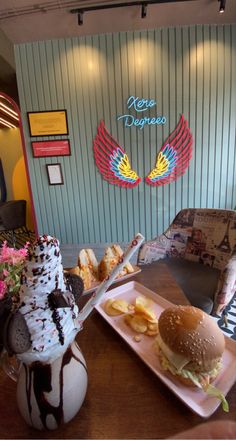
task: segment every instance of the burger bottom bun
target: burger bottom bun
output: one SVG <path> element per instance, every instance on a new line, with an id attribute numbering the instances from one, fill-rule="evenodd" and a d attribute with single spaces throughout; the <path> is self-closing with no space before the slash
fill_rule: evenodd
<path id="1" fill-rule="evenodd" d="M 192 379 L 186 378 L 185 378 L 179 375 L 177 375 L 173 376 L 180 382 L 186 386 L 191 387 L 195 387 L 193 388 L 198 387 L 190 380 Z"/>

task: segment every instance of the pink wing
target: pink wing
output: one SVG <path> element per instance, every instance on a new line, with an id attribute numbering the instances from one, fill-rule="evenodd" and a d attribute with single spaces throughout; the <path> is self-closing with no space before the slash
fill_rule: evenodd
<path id="1" fill-rule="evenodd" d="M 187 120 L 185 120 L 183 115 L 181 115 L 179 122 L 175 130 L 170 135 L 162 147 L 157 156 L 155 167 L 145 179 L 148 184 L 155 186 L 167 184 L 175 180 L 184 174 L 189 165 L 190 160 L 192 156 L 192 145 L 193 141 L 188 124 Z"/>
<path id="2" fill-rule="evenodd" d="M 131 169 L 128 156 L 119 144 L 115 140 L 110 134 L 105 127 L 104 122 L 105 121 L 101 121 L 98 127 L 97 134 L 93 142 L 94 154 L 96 164 L 104 179 L 110 183 L 116 185 L 129 188 L 135 187 L 141 180 L 134 170 Z"/>

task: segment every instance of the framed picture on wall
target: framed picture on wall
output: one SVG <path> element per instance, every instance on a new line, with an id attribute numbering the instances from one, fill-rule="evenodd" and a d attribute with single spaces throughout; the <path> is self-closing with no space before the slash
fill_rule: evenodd
<path id="1" fill-rule="evenodd" d="M 48 164 L 46 165 L 48 177 L 49 185 L 60 185 L 64 184 L 64 182 L 62 173 L 61 164 L 60 163 L 56 163 L 54 164 Z"/>
<path id="2" fill-rule="evenodd" d="M 36 141 L 31 143 L 32 147 L 33 155 L 34 158 L 40 157 L 61 156 L 67 156 L 71 155 L 70 147 L 70 143 L 69 140 L 53 140 L 51 141 Z"/>
<path id="3" fill-rule="evenodd" d="M 29 124 L 30 136 L 39 136 L 62 135 L 67 135 L 68 133 L 67 113 L 66 110 L 57 110 L 55 111 L 49 111 L 31 112 L 27 112 L 28 122 Z"/>

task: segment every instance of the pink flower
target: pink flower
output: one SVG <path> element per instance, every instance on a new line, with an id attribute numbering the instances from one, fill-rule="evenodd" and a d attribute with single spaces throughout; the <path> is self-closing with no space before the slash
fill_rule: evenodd
<path id="1" fill-rule="evenodd" d="M 15 265 L 22 264 L 27 256 L 27 248 L 17 250 L 17 249 L 7 247 L 7 243 L 8 242 L 4 241 L 1 251 L 0 258 L 0 263 L 4 263 L 6 262 L 9 264 Z"/>
<path id="2" fill-rule="evenodd" d="M 7 290 L 7 286 L 6 286 L 5 282 L 0 280 L 0 300 L 3 299 Z"/>
<path id="3" fill-rule="evenodd" d="M 0 250 L 0 278 L 1 282 L 0 291 L 0 299 L 4 297 L 6 290 L 10 293 L 14 294 L 17 293 L 20 287 L 21 274 L 24 268 L 26 260 L 28 255 L 28 251 L 27 249 L 28 245 L 21 249 L 17 250 L 18 249 L 8 247 L 5 240 Z"/>

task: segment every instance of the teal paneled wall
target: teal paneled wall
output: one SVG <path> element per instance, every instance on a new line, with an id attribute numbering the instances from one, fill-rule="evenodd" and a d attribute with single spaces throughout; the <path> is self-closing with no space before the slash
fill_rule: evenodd
<path id="1" fill-rule="evenodd" d="M 236 104 L 236 25 L 215 26 L 205 25 L 111 34 L 16 45 L 15 50 L 18 85 L 30 174 L 39 232 L 54 234 L 64 243 L 129 241 L 138 230 L 149 240 L 165 229 L 178 211 L 185 207 L 233 208 L 236 204 L 236 155 L 235 150 Z M 188 171 L 174 183 L 157 188 L 145 184 L 144 179 L 155 164 L 156 154 L 169 134 L 175 127 L 182 112 L 189 123 L 194 141 L 192 158 Z M 109 131 L 124 148 L 130 159 L 131 165 L 144 180 L 135 189 L 125 189 L 111 185 L 104 181 L 96 167 L 93 156 L 93 139 L 102 118 Z M 27 120 L 27 111 L 67 109 L 69 135 L 58 138 L 70 138 L 71 157 L 32 158 L 31 141 Z M 167 121 L 165 125 L 144 126 L 142 130 L 136 127 L 125 128 L 123 120 L 117 121 L 117 116 L 126 113 L 135 114 L 131 108 L 128 112 L 126 101 L 130 95 L 155 99 L 157 103 L 145 116 L 165 115 Z M 65 185 L 49 187 L 45 164 L 61 162 Z M 39 137 L 33 140 L 43 140 Z"/>

